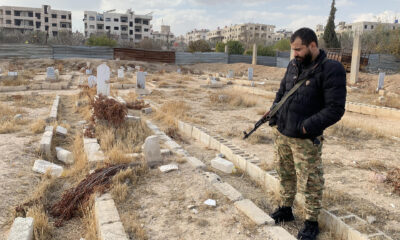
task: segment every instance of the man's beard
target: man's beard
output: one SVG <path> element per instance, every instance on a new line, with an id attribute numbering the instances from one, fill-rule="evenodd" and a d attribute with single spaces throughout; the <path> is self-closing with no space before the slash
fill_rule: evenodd
<path id="1" fill-rule="evenodd" d="M 297 55 L 296 60 L 304 66 L 308 66 L 311 62 L 312 60 L 312 56 L 311 51 L 308 51 L 307 55 L 306 53 L 304 57 L 300 57 L 298 56 Z"/>

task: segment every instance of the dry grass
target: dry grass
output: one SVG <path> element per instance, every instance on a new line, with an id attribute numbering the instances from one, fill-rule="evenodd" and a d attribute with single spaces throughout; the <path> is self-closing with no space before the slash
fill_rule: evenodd
<path id="1" fill-rule="evenodd" d="M 23 76 L 19 75 L 17 77 L 7 76 L 4 77 L 0 82 L 1 85 L 4 86 L 13 86 L 28 85 L 30 81 Z M 18 74 L 20 74 L 19 72 Z"/>
<path id="2" fill-rule="evenodd" d="M 382 106 L 387 107 L 400 109 L 400 99 L 396 97 L 389 96 L 385 96 L 384 99 L 384 101 L 382 102 L 377 101 L 376 104 Z"/>
<path id="3" fill-rule="evenodd" d="M 15 114 L 21 114 L 26 112 L 21 109 L 17 109 L 12 107 L 10 107 L 4 104 L 0 103 L 0 134 L 12 133 L 17 131 L 21 129 L 21 127 L 29 122 L 29 120 L 23 118 L 21 119 L 14 119 Z"/>
<path id="4" fill-rule="evenodd" d="M 39 95 L 34 97 L 27 95 L 17 95 L 15 96 L 14 97 L 14 106 L 30 108 L 40 108 L 47 107 L 52 104 L 55 97 L 54 95 L 49 95 L 43 96 L 45 95 Z M 15 97 L 17 96 L 22 96 L 20 97 Z"/>
<path id="5" fill-rule="evenodd" d="M 128 195 L 128 188 L 127 184 L 118 182 L 118 183 L 113 184 L 111 191 L 113 198 L 117 203 L 120 203 L 125 201 Z"/>
<path id="6" fill-rule="evenodd" d="M 88 202 L 88 203 L 85 209 L 81 209 L 81 211 L 83 214 L 83 216 L 82 221 L 85 227 L 85 239 L 89 239 L 87 240 L 94 239 L 98 239 L 97 234 L 97 230 L 95 216 L 93 202 L 94 204 L 94 194 L 93 194 Z"/>
<path id="7" fill-rule="evenodd" d="M 161 88 L 166 88 L 170 86 L 170 84 L 169 83 L 165 81 L 161 81 L 160 83 L 159 81 L 158 87 Z"/>
<path id="8" fill-rule="evenodd" d="M 223 90 L 215 93 L 211 93 L 209 97 L 211 103 L 214 104 L 229 104 L 230 106 L 237 107 L 252 107 L 256 106 L 259 102 L 260 98 L 256 96 L 243 93 L 239 91 L 231 90 Z"/>
<path id="9" fill-rule="evenodd" d="M 266 133 L 264 133 L 259 130 L 259 131 L 254 132 L 248 139 L 248 141 L 252 144 L 269 144 L 273 143 L 273 139 L 269 138 Z"/>
<path id="10" fill-rule="evenodd" d="M 177 128 L 176 118 L 177 119 L 189 121 L 193 120 L 188 114 L 191 108 L 184 102 L 182 101 L 168 101 L 161 106 L 161 108 L 156 111 L 155 118 L 156 120 L 160 121 L 169 127 L 176 128 Z"/>
<path id="11" fill-rule="evenodd" d="M 44 120 L 40 119 L 37 120 L 33 123 L 31 124 L 30 128 L 32 132 L 32 133 L 36 134 L 43 133 L 46 126 L 46 122 Z"/>
<path id="12" fill-rule="evenodd" d="M 75 160 L 74 164 L 69 167 L 69 168 L 64 170 L 63 175 L 63 176 L 75 178 L 76 180 L 85 175 L 88 171 L 88 164 L 87 157 L 84 151 L 83 144 L 83 138 L 82 133 L 79 132 L 75 134 L 74 139 L 72 145 L 72 152 Z"/>
<path id="13" fill-rule="evenodd" d="M 49 220 L 47 216 L 43 206 L 41 205 L 36 205 L 29 209 L 27 213 L 27 217 L 32 217 L 34 220 L 34 233 L 35 239 L 39 239 L 43 240 L 52 239 L 52 233 L 51 235 L 52 229 L 53 227 L 49 224 Z"/>
<path id="14" fill-rule="evenodd" d="M 130 238 L 131 239 L 144 240 L 148 240 L 149 238 L 146 231 L 142 225 L 139 215 L 135 212 L 133 212 L 129 214 L 123 214 L 121 217 L 122 222 L 124 223 L 124 227 L 126 231 Z"/>

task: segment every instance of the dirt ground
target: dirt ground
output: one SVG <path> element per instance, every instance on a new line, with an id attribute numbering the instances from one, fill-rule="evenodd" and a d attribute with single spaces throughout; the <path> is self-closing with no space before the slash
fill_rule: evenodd
<path id="1" fill-rule="evenodd" d="M 400 137 L 399 120 L 374 117 L 347 112 L 342 122 L 326 130 L 324 144 L 323 159 L 326 187 L 323 205 L 328 209 L 337 208 L 354 213 L 365 219 L 371 215 L 377 219 L 372 225 L 388 234 L 394 239 L 400 239 L 400 198 L 383 179 L 391 169 L 400 166 L 400 142 L 393 137 Z M 180 170 L 160 175 L 157 169 L 152 170 L 135 185 L 129 188 L 129 197 L 126 202 L 117 205 L 125 228 L 135 228 L 132 237 L 143 239 L 168 239 L 268 239 L 264 228 L 258 228 L 239 212 L 221 195 L 211 188 L 198 173 L 193 172 L 185 163 L 180 163 Z M 207 84 L 207 75 L 219 73 L 224 76 L 229 70 L 234 70 L 237 78 L 246 79 L 248 64 L 199 64 L 181 67 L 184 75 L 176 74 L 178 66 L 128 61 L 105 61 L 112 69 L 113 81 L 117 82 L 116 71 L 120 66 L 129 67 L 141 66 L 149 73 L 148 82 L 156 86 L 151 95 L 143 98 L 161 105 L 175 101 L 184 103 L 188 108 L 186 121 L 203 126 L 231 141 L 236 145 L 259 158 L 266 170 L 273 169 L 273 139 L 269 126 L 264 126 L 248 141 L 242 140 L 242 132 L 251 128 L 272 102 L 271 98 L 250 96 L 242 92 L 236 92 L 226 85 L 223 90 L 199 87 Z M 25 110 L 23 116 L 29 122 L 16 132 L 0 134 L 0 150 L 3 154 L 0 160 L 0 235 L 4 236 L 12 222 L 12 209 L 30 196 L 40 180 L 40 175 L 31 171 L 34 160 L 38 159 L 37 148 L 42 133 L 34 134 L 29 127 L 33 121 L 47 118 L 55 94 L 61 95 L 61 109 L 59 123 L 67 122 L 73 135 L 79 128 L 75 125 L 84 117 L 74 112 L 75 96 L 80 91 L 77 86 L 88 61 L 93 71 L 103 60 L 72 59 L 63 61 L 47 60 L 28 60 L 0 61 L 0 67 L 4 70 L 14 68 L 32 72 L 31 77 L 45 72 L 46 67 L 61 64 L 63 73 L 74 74 L 72 90 L 48 91 L 38 91 L 42 97 L 37 105 L 27 101 L 15 105 L 12 95 L 32 96 L 31 91 L 6 93 L 0 93 L 1 103 Z M 277 197 L 263 190 L 243 174 L 228 175 L 217 172 L 220 176 L 269 214 L 276 206 Z M 360 82 L 356 84 L 357 90 L 348 93 L 348 100 L 383 105 L 377 99 L 379 95 L 373 92 L 377 81 L 378 75 L 360 73 Z M 265 86 L 258 86 L 265 90 L 276 90 L 285 71 L 281 68 L 254 66 L 254 77 L 257 82 L 266 81 Z M 86 229 L 80 218 L 76 217 L 63 227 L 52 230 L 52 240 L 68 232 L 68 239 L 78 239 L 85 235 Z M 202 147 L 192 140 L 183 138 L 179 143 L 191 154 L 208 164 L 217 152 Z M 385 77 L 385 90 L 392 105 L 396 105 L 400 95 L 400 73 Z M 214 99 L 229 92 L 245 99 L 242 103 L 232 104 Z M 57 182 L 59 188 L 52 196 L 52 202 L 59 198 L 63 191 L 74 185 L 76 181 Z M 302 224 L 301 212 L 295 212 L 300 216 L 294 223 L 283 226 L 295 235 Z M 203 203 L 209 197 L 217 200 L 217 208 L 205 207 Z M 318 239 L 333 239 L 329 232 L 323 231 Z M 114 90 L 114 94 L 123 96 L 134 90 Z M 132 215 L 136 216 L 141 225 L 137 226 L 130 225 Z M 135 82 L 134 74 L 128 74 L 124 81 Z M 71 150 L 71 140 L 63 142 L 62 146 Z M 198 214 L 187 208 L 193 204 Z M 179 161 L 174 156 L 167 161 Z M 165 123 L 157 122 L 162 127 L 166 128 Z M 50 218 L 51 225 L 56 220 Z"/>

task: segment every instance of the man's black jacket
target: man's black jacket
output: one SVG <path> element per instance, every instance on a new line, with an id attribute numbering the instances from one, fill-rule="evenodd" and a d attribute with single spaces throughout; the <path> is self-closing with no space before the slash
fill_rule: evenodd
<path id="1" fill-rule="evenodd" d="M 277 125 L 279 132 L 286 136 L 298 138 L 308 138 L 313 139 L 318 136 L 323 134 L 324 129 L 332 125 L 341 119 L 345 111 L 346 91 L 346 73 L 341 63 L 334 60 L 328 60 L 324 51 L 320 49 L 320 54 L 308 67 L 304 68 L 294 59 L 289 63 L 284 77 L 281 82 L 279 91 L 277 92 L 274 104 L 278 103 L 285 94 L 299 81 L 303 79 L 307 79 L 297 90 L 293 95 L 289 97 L 273 118 L 269 122 L 270 126 Z M 307 133 L 303 134 L 302 127 L 304 127 Z"/>

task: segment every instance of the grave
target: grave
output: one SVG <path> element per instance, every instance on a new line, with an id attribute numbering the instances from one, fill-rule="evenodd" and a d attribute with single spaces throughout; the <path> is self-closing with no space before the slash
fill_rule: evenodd
<path id="1" fill-rule="evenodd" d="M 110 77 L 110 68 L 104 63 L 97 67 L 97 95 L 99 95 L 101 94 L 105 96 L 109 96 L 110 94 L 110 81 L 109 83 Z"/>
<path id="2" fill-rule="evenodd" d="M 248 68 L 248 80 L 253 80 L 253 68 Z"/>
<path id="3" fill-rule="evenodd" d="M 124 77 L 124 70 L 125 69 L 121 68 L 119 69 L 118 70 L 118 79 L 123 79 Z"/>
<path id="4" fill-rule="evenodd" d="M 377 92 L 382 89 L 384 88 L 384 84 L 385 72 L 380 72 L 378 78 L 378 84 L 376 92 L 377 90 Z"/>
<path id="5" fill-rule="evenodd" d="M 149 167 L 152 167 L 162 162 L 162 158 L 161 154 L 159 141 L 158 136 L 154 135 L 146 138 L 144 145 L 144 153 L 145 159 Z"/>
<path id="6" fill-rule="evenodd" d="M 46 76 L 46 80 L 53 81 L 54 81 L 58 78 L 56 78 L 55 69 L 52 67 L 47 67 Z"/>
<path id="7" fill-rule="evenodd" d="M 90 69 L 86 69 L 86 75 L 91 75 L 92 74 L 92 70 Z"/>
<path id="8" fill-rule="evenodd" d="M 233 70 L 229 70 L 228 73 L 227 78 L 233 78 L 234 76 L 234 71 Z"/>
<path id="9" fill-rule="evenodd" d="M 137 83 L 136 88 L 139 89 L 145 89 L 146 81 L 145 76 L 146 76 L 145 72 L 140 71 L 136 73 L 137 77 Z"/>
<path id="10" fill-rule="evenodd" d="M 97 85 L 97 80 L 96 76 L 95 76 L 92 75 L 88 77 L 88 85 L 91 89 L 92 88 Z"/>

